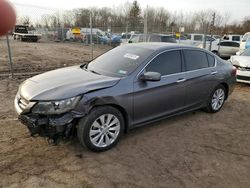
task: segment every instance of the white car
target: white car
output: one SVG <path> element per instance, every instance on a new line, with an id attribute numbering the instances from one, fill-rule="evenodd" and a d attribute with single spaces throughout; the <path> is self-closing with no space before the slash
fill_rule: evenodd
<path id="1" fill-rule="evenodd" d="M 238 42 L 232 41 L 223 41 L 219 43 L 218 44 L 218 54 L 219 56 L 224 58 L 228 58 L 234 55 L 236 55 L 236 52 L 238 52 L 240 47 L 240 44 Z"/>
<path id="2" fill-rule="evenodd" d="M 239 51 L 240 44 L 238 42 L 232 41 L 224 41 L 218 42 L 217 40 L 213 42 L 211 48 L 211 52 L 212 52 L 223 58 L 231 58 L 229 57 L 237 54 L 235 53 Z M 203 44 L 200 44 L 198 47 L 202 48 L 203 46 Z M 206 45 L 206 49 L 209 50 L 209 45 Z"/>
<path id="3" fill-rule="evenodd" d="M 250 85 L 250 49 L 246 49 L 244 52 L 239 55 L 236 55 L 231 57 L 230 61 L 237 69 L 237 80 L 238 82 L 249 83 Z"/>

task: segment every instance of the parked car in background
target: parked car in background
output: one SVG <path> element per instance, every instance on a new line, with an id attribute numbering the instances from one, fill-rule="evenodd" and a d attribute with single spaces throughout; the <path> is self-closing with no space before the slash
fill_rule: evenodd
<path id="1" fill-rule="evenodd" d="M 230 56 L 235 55 L 236 55 L 236 54 L 239 50 L 239 46 L 241 45 L 237 42 L 233 41 L 223 41 L 219 42 L 215 41 L 217 42 L 213 42 L 211 46 L 211 52 L 212 52 L 217 55 L 223 58 L 230 58 Z M 209 50 L 209 45 L 210 44 L 206 45 L 206 49 Z M 203 44 L 200 44 L 199 47 L 202 48 L 203 48 Z"/>
<path id="2" fill-rule="evenodd" d="M 193 110 L 203 108 L 208 112 L 214 113 L 219 111 L 228 97 L 233 91 L 236 78 L 236 69 L 228 62 L 223 60 L 206 50 L 194 47 L 160 42 L 162 43 L 143 43 L 123 45 L 109 51 L 90 62 L 91 63 L 51 71 L 28 79 L 21 84 L 15 99 L 15 107 L 20 119 L 27 127 L 32 135 L 47 137 L 55 142 L 59 139 L 74 136 L 75 130 L 81 144 L 95 151 L 105 151 L 116 145 L 123 133 L 132 128 L 161 119 Z"/>
<path id="3" fill-rule="evenodd" d="M 250 49 L 245 49 L 244 52 L 239 55 L 231 56 L 230 62 L 237 68 L 237 80 L 238 82 L 249 83 L 250 85 Z"/>
<path id="4" fill-rule="evenodd" d="M 174 36 L 173 35 L 161 34 L 148 34 L 145 39 L 145 35 L 143 34 L 136 34 L 132 36 L 128 43 L 146 42 L 161 42 L 176 43 L 176 40 Z"/>
<path id="5" fill-rule="evenodd" d="M 240 48 L 240 44 L 238 42 L 232 41 L 223 41 L 217 44 L 217 49 L 219 50 L 214 49 L 212 50 L 213 52 L 218 54 L 221 57 L 226 58 L 230 58 L 230 56 L 235 55 L 236 55 L 236 52 L 238 52 Z"/>
<path id="6" fill-rule="evenodd" d="M 24 25 L 15 25 L 13 33 L 13 36 L 14 40 L 19 40 L 29 42 L 38 42 L 38 40 L 40 40 L 42 35 L 40 34 L 36 34 L 35 31 L 36 30 L 30 31 L 28 26 Z"/>
<path id="7" fill-rule="evenodd" d="M 188 34 L 186 39 L 184 40 L 181 39 L 180 42 L 182 44 L 190 45 L 195 46 L 199 46 L 203 44 L 204 39 L 205 35 L 203 34 Z M 206 45 L 207 47 L 210 43 L 211 40 L 213 42 L 211 43 L 218 41 L 217 39 L 210 36 L 206 35 Z"/>
<path id="8" fill-rule="evenodd" d="M 242 38 L 242 35 L 238 35 L 234 34 L 236 35 L 224 35 L 221 40 L 224 41 L 234 41 L 240 43 Z"/>
<path id="9" fill-rule="evenodd" d="M 121 43 L 128 43 L 128 42 L 131 37 L 132 33 L 122 33 L 121 38 Z"/>

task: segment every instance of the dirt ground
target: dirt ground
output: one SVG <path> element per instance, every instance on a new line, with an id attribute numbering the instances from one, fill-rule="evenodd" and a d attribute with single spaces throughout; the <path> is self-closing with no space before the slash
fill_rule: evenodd
<path id="1" fill-rule="evenodd" d="M 100 188 L 125 187 L 142 187 L 207 188 L 213 187 L 240 188 L 250 188 L 250 85 L 238 84 L 220 112 L 215 114 L 209 114 L 202 111 L 197 111 L 178 116 L 136 129 L 125 135 L 123 137 L 116 147 L 106 152 L 100 153 L 94 153 L 80 146 L 77 139 L 65 143 L 61 143 L 57 146 L 50 146 L 43 138 L 32 138 L 24 126 L 16 120 L 17 116 L 14 111 L 13 102 L 18 86 L 25 78 L 16 78 L 12 80 L 1 76 L 0 84 L 0 187 L 95 187 Z M 12 43 L 13 48 L 14 62 L 18 63 L 16 72 L 21 72 L 23 67 L 37 67 L 36 71 L 45 71 L 44 65 L 50 68 L 80 63 L 87 58 L 88 47 L 79 47 L 73 44 L 45 43 L 20 43 Z M 0 41 L 0 69 L 3 73 L 9 67 L 5 66 L 7 61 L 2 52 L 5 48 Z M 100 53 L 106 49 L 102 48 L 94 53 Z"/>

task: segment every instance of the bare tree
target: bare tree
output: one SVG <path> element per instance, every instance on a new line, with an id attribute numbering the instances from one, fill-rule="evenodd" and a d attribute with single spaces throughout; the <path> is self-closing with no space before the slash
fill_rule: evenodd
<path id="1" fill-rule="evenodd" d="M 31 18 L 28 16 L 21 16 L 23 17 L 19 17 L 18 20 L 18 24 L 20 24 L 29 26 L 31 23 Z"/>

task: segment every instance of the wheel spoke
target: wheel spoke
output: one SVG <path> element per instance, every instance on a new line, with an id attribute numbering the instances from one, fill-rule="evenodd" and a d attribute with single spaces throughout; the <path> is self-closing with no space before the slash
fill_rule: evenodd
<path id="1" fill-rule="evenodd" d="M 104 141 L 104 135 L 101 135 L 99 142 L 98 140 L 98 145 L 101 146 L 103 145 Z"/>
<path id="2" fill-rule="evenodd" d="M 103 116 L 99 116 L 101 117 L 99 118 L 102 125 L 105 124 L 105 115 L 101 115 Z"/>
<path id="3" fill-rule="evenodd" d="M 116 124 L 120 122 L 119 121 L 116 117 L 108 126 L 109 127 L 111 127 Z"/>
<path id="4" fill-rule="evenodd" d="M 111 140 L 108 135 L 109 134 L 105 134 L 105 138 L 106 144 L 107 146 L 111 144 Z"/>
<path id="5" fill-rule="evenodd" d="M 108 134 L 112 137 L 110 138 L 114 138 L 116 136 L 115 133 L 113 133 L 109 131 L 108 130 Z"/>
<path id="6" fill-rule="evenodd" d="M 115 126 L 110 128 L 109 127 L 109 131 L 116 131 L 120 129 L 120 127 L 119 126 Z"/>
<path id="7" fill-rule="evenodd" d="M 108 124 L 109 125 L 111 120 L 114 116 L 110 114 L 109 113 L 107 119 L 106 124 Z"/>
<path id="8" fill-rule="evenodd" d="M 102 134 L 99 134 L 97 135 L 93 138 L 90 140 L 95 143 L 96 143 L 98 139 L 99 139 Z"/>
<path id="9" fill-rule="evenodd" d="M 95 121 L 92 126 L 93 127 L 100 129 L 101 127 L 101 125 L 96 121 Z"/>
<path id="10" fill-rule="evenodd" d="M 99 129 L 95 130 L 91 129 L 93 130 L 90 130 L 90 136 L 93 137 L 91 136 L 96 135 L 100 133 L 102 131 Z"/>

